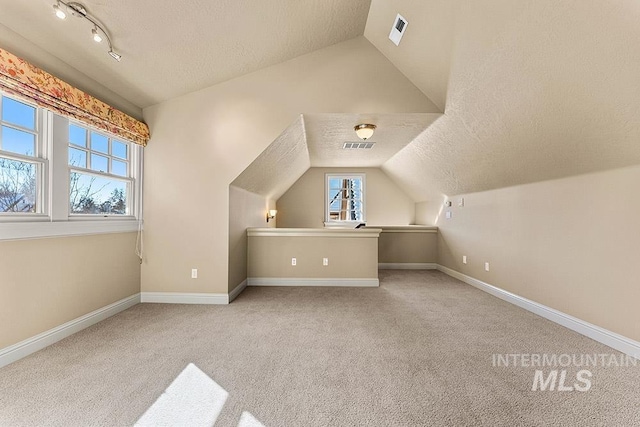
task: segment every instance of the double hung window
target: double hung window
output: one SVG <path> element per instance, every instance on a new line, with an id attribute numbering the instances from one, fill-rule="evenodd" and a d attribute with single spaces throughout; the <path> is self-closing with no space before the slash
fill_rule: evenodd
<path id="1" fill-rule="evenodd" d="M 131 210 L 129 199 L 132 192 L 133 182 L 130 171 L 131 167 L 131 144 L 108 136 L 100 132 L 92 130 L 71 122 L 69 126 L 69 136 L 68 159 L 70 175 L 69 180 L 69 198 L 70 214 L 128 215 Z"/>
<path id="2" fill-rule="evenodd" d="M 11 216 L 42 213 L 44 208 L 44 178 L 45 162 L 40 132 L 41 124 L 40 110 L 31 104 L 2 95 L 0 99 L 0 214 L 7 214 Z"/>
<path id="3" fill-rule="evenodd" d="M 0 92 L 0 239 L 100 232 L 136 231 L 138 227 L 136 219 L 141 215 L 141 181 L 142 147 L 106 132 L 57 114 L 17 97 Z M 85 221 L 94 221 L 92 226 Z"/>

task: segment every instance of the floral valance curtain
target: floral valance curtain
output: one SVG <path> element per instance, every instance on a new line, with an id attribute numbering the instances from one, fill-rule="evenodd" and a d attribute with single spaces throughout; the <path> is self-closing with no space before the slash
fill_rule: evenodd
<path id="1" fill-rule="evenodd" d="M 132 142 L 145 146 L 150 138 L 149 130 L 147 125 L 110 106 L 6 51 L 0 48 L 0 89 L 12 94 L 30 99 L 39 105 L 55 112 L 78 120 L 114 134 Z"/>

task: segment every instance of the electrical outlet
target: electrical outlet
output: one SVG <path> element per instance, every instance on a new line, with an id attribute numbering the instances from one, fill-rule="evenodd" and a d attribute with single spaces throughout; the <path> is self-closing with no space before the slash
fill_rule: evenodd
<path id="1" fill-rule="evenodd" d="M 461 198 L 458 203 L 459 208 L 460 207 L 464 207 L 464 198 Z"/>
<path id="2" fill-rule="evenodd" d="M 191 278 L 193 279 L 197 279 L 198 277 L 198 269 L 195 268 L 191 270 Z"/>
<path id="3" fill-rule="evenodd" d="M 488 271 L 486 272 L 490 271 L 490 269 L 489 262 L 485 262 L 485 271 Z"/>
<path id="4" fill-rule="evenodd" d="M 328 258 L 323 258 L 323 266 L 327 266 L 329 265 L 329 261 Z"/>
<path id="5" fill-rule="evenodd" d="M 447 211 L 446 214 L 446 219 L 451 219 L 452 217 L 452 213 L 451 211 Z"/>
<path id="6" fill-rule="evenodd" d="M 467 256 L 465 255 L 463 255 L 462 260 L 463 264 L 467 264 Z"/>
<path id="7" fill-rule="evenodd" d="M 292 258 L 291 260 L 291 264 L 292 266 L 296 266 L 297 264 L 297 260 L 296 258 Z"/>

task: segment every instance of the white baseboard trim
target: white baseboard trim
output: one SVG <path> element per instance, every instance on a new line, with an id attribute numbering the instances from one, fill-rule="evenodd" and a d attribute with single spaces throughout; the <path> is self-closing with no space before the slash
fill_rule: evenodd
<path id="1" fill-rule="evenodd" d="M 640 359 L 640 342 L 628 338 L 559 311 L 509 292 L 449 268 L 438 264 L 437 269 L 448 275 L 486 292 L 494 296 L 538 315 L 588 337 L 594 340 L 635 358 Z"/>
<path id="2" fill-rule="evenodd" d="M 229 302 L 232 302 L 236 297 L 242 293 L 247 286 L 248 280 L 246 279 L 242 282 L 232 290 L 229 294 Z"/>
<path id="3" fill-rule="evenodd" d="M 157 303 L 180 304 L 229 304 L 229 295 L 220 293 L 188 293 L 166 292 L 141 292 L 141 303 Z"/>
<path id="4" fill-rule="evenodd" d="M 375 278 L 291 278 L 247 278 L 248 286 L 313 286 L 336 287 L 379 287 L 379 279 Z"/>
<path id="5" fill-rule="evenodd" d="M 434 263 L 379 263 L 378 266 L 379 269 L 389 269 L 410 270 L 430 270 L 437 269 L 438 264 Z"/>
<path id="6" fill-rule="evenodd" d="M 0 368 L 16 361 L 40 350 L 86 328 L 110 317 L 141 302 L 141 295 L 138 293 L 91 312 L 54 328 L 32 337 L 13 345 L 0 350 Z"/>

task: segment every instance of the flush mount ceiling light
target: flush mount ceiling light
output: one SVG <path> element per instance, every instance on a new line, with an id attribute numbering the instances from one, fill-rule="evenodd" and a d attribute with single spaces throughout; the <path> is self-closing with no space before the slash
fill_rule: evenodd
<path id="1" fill-rule="evenodd" d="M 65 19 L 69 11 L 73 16 L 84 19 L 91 23 L 93 28 L 91 30 L 92 38 L 95 42 L 100 43 L 106 38 L 108 46 L 108 54 L 117 61 L 121 60 L 122 56 L 114 51 L 110 37 L 104 27 L 94 18 L 89 15 L 85 6 L 76 2 L 66 2 L 62 0 L 57 0 L 53 7 L 56 16 L 60 19 Z"/>
<path id="2" fill-rule="evenodd" d="M 356 131 L 357 136 L 363 140 L 366 140 L 370 138 L 373 134 L 375 129 L 376 129 L 376 125 L 372 124 L 359 124 L 354 127 L 355 133 Z"/>

